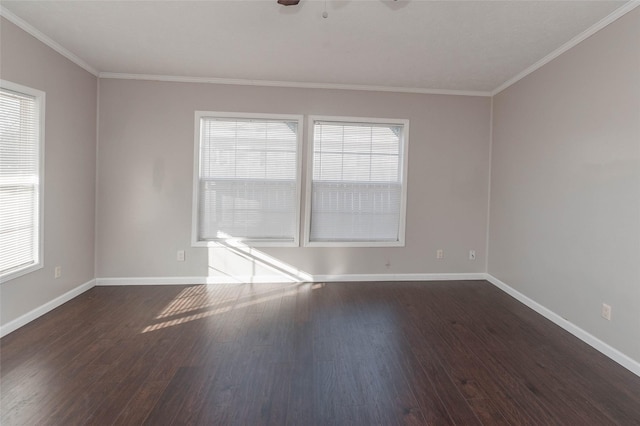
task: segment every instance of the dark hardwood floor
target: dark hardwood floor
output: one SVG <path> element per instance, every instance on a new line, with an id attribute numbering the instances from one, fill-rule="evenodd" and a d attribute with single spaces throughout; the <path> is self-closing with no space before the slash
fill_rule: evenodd
<path id="1" fill-rule="evenodd" d="M 640 425 L 640 379 L 486 282 L 416 282 L 250 285 L 97 287 L 0 340 L 1 425 L 137 425 L 193 424 L 210 425 L 393 425 L 397 424 L 516 425 Z"/>

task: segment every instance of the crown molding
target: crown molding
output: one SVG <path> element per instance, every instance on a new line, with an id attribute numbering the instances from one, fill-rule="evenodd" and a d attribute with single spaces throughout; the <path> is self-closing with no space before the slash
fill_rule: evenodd
<path id="1" fill-rule="evenodd" d="M 258 86 L 296 88 L 344 90 L 389 92 L 400 93 L 410 93 L 444 95 L 487 97 L 491 96 L 491 92 L 487 91 L 476 91 L 429 89 L 386 86 L 357 85 L 347 84 L 319 83 L 296 82 L 259 80 L 233 79 L 179 76 L 144 74 L 136 74 L 105 72 L 99 72 L 99 78 L 110 79 L 139 80 L 188 83 L 202 83 L 228 85 Z"/>
<path id="2" fill-rule="evenodd" d="M 640 6 L 640 0 L 631 0 L 557 49 L 491 91 L 455 90 L 366 85 L 298 82 L 238 79 L 178 76 L 164 75 L 107 72 L 100 72 L 83 60 L 4 7 L 0 4 L 0 15 L 74 63 L 99 78 L 190 83 L 203 83 L 214 84 L 297 88 L 366 91 L 443 95 L 485 97 L 492 97 L 519 81 L 618 19 L 629 12 Z"/>
<path id="3" fill-rule="evenodd" d="M 0 6 L 0 15 L 43 43 L 74 63 L 87 71 L 97 77 L 100 73 L 96 69 L 80 58 L 56 42 L 16 15 L 1 5 Z"/>
<path id="4" fill-rule="evenodd" d="M 640 0 L 631 0 L 575 37 L 535 63 L 490 92 L 490 96 L 494 96 L 527 76 L 588 38 L 640 5 Z"/>

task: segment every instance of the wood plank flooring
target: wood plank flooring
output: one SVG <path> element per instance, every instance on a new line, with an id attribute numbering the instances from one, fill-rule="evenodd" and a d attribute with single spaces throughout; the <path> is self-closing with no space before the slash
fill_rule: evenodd
<path id="1" fill-rule="evenodd" d="M 485 281 L 418 282 L 112 287 L 97 287 L 0 340 L 0 423 L 4 425 L 306 425 L 640 425 L 640 379 Z"/>

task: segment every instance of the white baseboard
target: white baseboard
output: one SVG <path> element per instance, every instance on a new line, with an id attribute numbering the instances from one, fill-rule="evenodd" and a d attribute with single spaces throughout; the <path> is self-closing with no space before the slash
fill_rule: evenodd
<path id="1" fill-rule="evenodd" d="M 485 274 L 485 279 L 500 289 L 570 333 L 581 340 L 619 364 L 640 377 L 640 362 L 633 359 L 616 349 L 547 308 L 514 289 L 505 283 L 489 274 Z"/>
<path id="2" fill-rule="evenodd" d="M 136 277 L 96 278 L 96 286 L 154 285 L 182 285 L 217 284 L 264 283 L 298 282 L 292 279 L 287 279 L 282 275 L 261 275 L 259 276 L 243 276 L 231 277 L 223 276 L 201 277 Z M 322 282 L 387 281 L 439 281 L 462 280 L 482 280 L 486 278 L 484 273 L 454 273 L 432 274 L 419 274 L 355 274 L 321 275 L 309 276 L 312 282 Z"/>
<path id="3" fill-rule="evenodd" d="M 146 285 L 188 285 L 211 284 L 232 284 L 255 283 L 268 283 L 295 282 L 292 280 L 288 280 L 281 275 L 266 275 L 262 276 L 225 276 L 199 277 L 195 276 L 183 277 L 128 277 L 106 278 L 96 278 L 96 286 L 123 286 Z"/>
<path id="4" fill-rule="evenodd" d="M 145 285 L 188 285 L 205 284 L 202 277 L 120 277 L 116 278 L 96 278 L 96 286 L 122 286 Z"/>
<path id="5" fill-rule="evenodd" d="M 93 279 L 75 288 L 52 300 L 6 324 L 0 326 L 0 338 L 12 332 L 63 304 L 95 286 L 95 280 Z"/>
<path id="6" fill-rule="evenodd" d="M 330 275 L 313 275 L 313 282 L 335 282 L 372 281 L 376 282 L 385 281 L 440 281 L 463 280 L 485 280 L 485 273 L 408 273 L 402 274 L 352 274 Z"/>

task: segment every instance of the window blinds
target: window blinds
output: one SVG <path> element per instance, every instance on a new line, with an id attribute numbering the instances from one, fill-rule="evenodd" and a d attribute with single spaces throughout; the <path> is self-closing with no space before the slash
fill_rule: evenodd
<path id="1" fill-rule="evenodd" d="M 38 104 L 36 98 L 0 88 L 0 275 L 6 275 L 39 262 L 39 169 L 39 139 Z"/>
<path id="2" fill-rule="evenodd" d="M 296 241 L 299 197 L 298 192 L 298 122 L 282 120 L 238 119 L 203 117 L 200 121 L 200 158 L 198 222 L 198 237 L 200 241 L 230 238 L 236 238 L 248 240 L 290 242 Z"/>
<path id="3" fill-rule="evenodd" d="M 394 124 L 350 123 L 315 121 L 314 125 L 313 142 L 313 154 L 310 242 L 399 242 L 402 202 L 403 126 Z"/>

